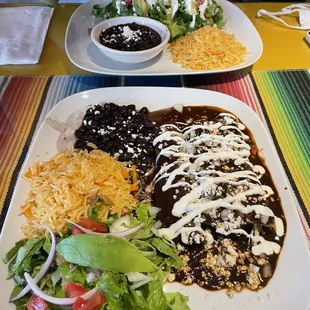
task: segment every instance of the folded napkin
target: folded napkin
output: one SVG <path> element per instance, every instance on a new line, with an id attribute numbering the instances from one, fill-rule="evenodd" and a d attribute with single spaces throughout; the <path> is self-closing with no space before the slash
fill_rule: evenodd
<path id="1" fill-rule="evenodd" d="M 4 8 L 0 8 L 0 65 L 11 64 L 34 64 L 39 62 L 40 56 L 42 51 L 45 38 L 53 12 L 53 8 L 38 6 L 22 6 L 24 7 Z"/>

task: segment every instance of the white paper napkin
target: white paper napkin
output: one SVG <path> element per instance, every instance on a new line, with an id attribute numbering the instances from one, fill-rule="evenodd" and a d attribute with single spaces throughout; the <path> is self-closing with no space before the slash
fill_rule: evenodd
<path id="1" fill-rule="evenodd" d="M 53 12 L 53 8 L 36 6 L 23 6 L 25 7 L 4 8 L 0 8 L 0 65 L 11 64 L 35 64 L 39 62 L 40 56 L 42 51 L 45 38 Z"/>

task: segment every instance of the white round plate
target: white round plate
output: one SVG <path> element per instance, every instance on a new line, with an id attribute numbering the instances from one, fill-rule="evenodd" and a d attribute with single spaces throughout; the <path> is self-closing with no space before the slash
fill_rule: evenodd
<path id="1" fill-rule="evenodd" d="M 84 70 L 100 74 L 136 76 L 143 75 L 181 75 L 215 73 L 226 72 L 238 70 L 248 67 L 255 63 L 261 56 L 263 49 L 262 41 L 256 29 L 248 18 L 238 7 L 226 0 L 216 0 L 222 6 L 224 13 L 224 17 L 227 21 L 226 27 L 228 32 L 235 34 L 236 39 L 246 47 L 249 54 L 244 63 L 240 65 L 227 69 L 223 69 L 200 71 L 190 71 L 183 68 L 178 64 L 174 63 L 170 58 L 166 47 L 158 56 L 142 64 L 126 64 L 115 61 L 104 55 L 100 51 L 91 40 L 88 34 L 88 29 L 93 21 L 91 15 L 93 5 L 98 4 L 105 6 L 112 0 L 90 0 L 78 8 L 73 14 L 68 24 L 65 39 L 65 46 L 66 52 L 71 62 L 78 67 Z"/>
<path id="2" fill-rule="evenodd" d="M 147 106 L 151 111 L 170 107 L 176 104 L 182 104 L 186 106 L 201 105 L 218 107 L 229 111 L 238 116 L 241 120 L 251 131 L 264 157 L 282 201 L 283 207 L 287 222 L 287 234 L 275 273 L 267 287 L 257 292 L 245 290 L 230 299 L 224 291 L 210 292 L 196 286 L 183 286 L 179 284 L 165 284 L 165 291 L 178 291 L 190 296 L 189 306 L 194 310 L 206 309 L 211 310 L 232 310 L 236 309 L 267 310 L 310 310 L 310 257 L 304 233 L 301 226 L 288 181 L 271 139 L 264 126 L 252 109 L 237 99 L 220 93 L 204 90 L 187 89 L 183 88 L 115 87 L 87 91 L 70 96 L 58 103 L 49 113 L 39 130 L 34 140 L 22 170 L 25 171 L 32 162 L 48 159 L 58 151 L 56 146 L 60 133 L 50 126 L 52 120 L 65 123 L 75 115 L 85 111 L 89 106 L 99 103 L 112 102 L 119 104 L 136 104 L 137 108 Z M 24 222 L 24 216 L 18 216 L 20 206 L 24 203 L 29 187 L 23 179 L 19 178 L 13 196 L 0 241 L 0 252 L 2 257 L 11 248 L 16 241 L 23 237 L 20 227 Z M 15 306 L 8 303 L 9 297 L 13 287 L 13 280 L 5 280 L 7 273 L 7 265 L 0 263 L 0 289 L 1 310 L 13 310 Z"/>

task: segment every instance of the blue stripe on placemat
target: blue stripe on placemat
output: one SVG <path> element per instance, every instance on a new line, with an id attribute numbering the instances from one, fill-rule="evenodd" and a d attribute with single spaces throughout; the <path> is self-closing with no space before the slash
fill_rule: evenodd
<path id="1" fill-rule="evenodd" d="M 181 87 L 182 85 L 182 81 L 180 76 L 154 76 L 150 77 L 125 77 L 123 83 L 124 86 L 156 86 L 175 87 Z"/>

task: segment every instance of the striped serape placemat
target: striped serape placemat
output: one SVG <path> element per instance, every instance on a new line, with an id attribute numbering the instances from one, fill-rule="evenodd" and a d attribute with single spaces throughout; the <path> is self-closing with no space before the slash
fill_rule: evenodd
<path id="1" fill-rule="evenodd" d="M 8 209 L 18 175 L 28 151 L 35 132 L 50 109 L 64 98 L 78 92 L 95 88 L 121 86 L 149 86 L 186 87 L 207 89 L 225 93 L 239 99 L 251 107 L 259 116 L 265 124 L 271 135 L 284 168 L 296 197 L 298 212 L 308 240 L 310 242 L 310 142 L 310 73 L 304 69 L 297 71 L 261 71 L 249 73 L 245 72 L 238 72 L 226 74 L 182 77 L 178 76 L 160 77 L 111 77 L 91 75 L 81 76 L 11 77 L 0 77 L 0 224 L 1 230 Z"/>

